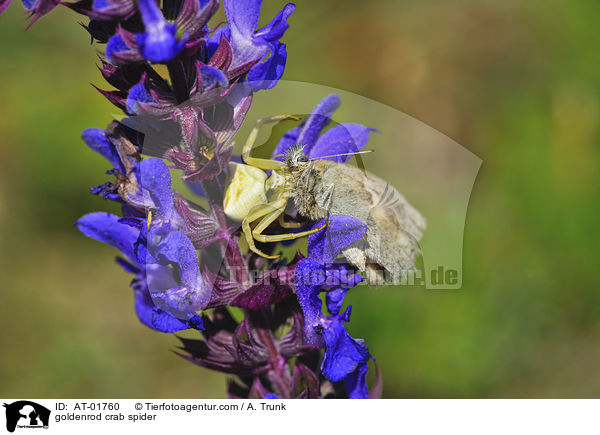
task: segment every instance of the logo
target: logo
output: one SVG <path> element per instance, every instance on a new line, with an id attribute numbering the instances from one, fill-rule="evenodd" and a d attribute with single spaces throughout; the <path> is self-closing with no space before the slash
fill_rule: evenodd
<path id="1" fill-rule="evenodd" d="M 48 428 L 50 415 L 50 410 L 34 402 L 25 400 L 21 400 L 8 404 L 2 404 L 6 409 L 6 427 L 9 432 L 14 432 L 16 428 Z"/>

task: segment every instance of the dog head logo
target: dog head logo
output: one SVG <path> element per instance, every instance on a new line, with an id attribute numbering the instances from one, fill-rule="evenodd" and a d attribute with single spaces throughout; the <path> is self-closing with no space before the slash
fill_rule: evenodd
<path id="1" fill-rule="evenodd" d="M 6 409 L 6 427 L 9 432 L 13 432 L 17 427 L 22 428 L 47 428 L 49 424 L 50 410 L 34 402 L 23 400 L 3 405 Z"/>

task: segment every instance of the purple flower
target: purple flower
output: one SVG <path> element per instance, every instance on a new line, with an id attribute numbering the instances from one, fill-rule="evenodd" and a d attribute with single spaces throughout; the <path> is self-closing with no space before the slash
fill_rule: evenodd
<path id="1" fill-rule="evenodd" d="M 322 332 L 326 345 L 326 349 L 321 368 L 324 375 L 330 380 L 335 382 L 343 380 L 354 372 L 358 370 L 360 366 L 365 365 L 368 360 L 372 358 L 363 340 L 351 338 L 342 323 L 349 321 L 351 311 L 349 307 L 342 315 L 334 317 L 329 326 L 324 328 Z"/>
<path id="2" fill-rule="evenodd" d="M 182 330 L 191 328 L 199 330 L 203 330 L 203 322 L 201 317 L 196 313 L 192 312 L 187 314 L 181 318 L 175 316 L 169 312 L 157 307 L 154 297 L 150 292 L 149 287 L 159 288 L 162 284 L 163 288 L 173 288 L 176 284 L 174 279 L 172 270 L 167 267 L 159 265 L 146 265 L 144 273 L 139 269 L 131 272 L 138 274 L 138 276 L 131 285 L 134 289 L 135 305 L 135 311 L 141 323 L 153 329 L 163 332 L 176 332 Z M 120 262 L 126 271 L 130 271 L 131 265 Z"/>
<path id="3" fill-rule="evenodd" d="M 365 389 L 364 376 L 358 377 L 368 360 L 372 358 L 363 340 L 355 339 L 350 336 L 343 325 L 350 320 L 351 306 L 339 315 L 346 291 L 363 279 L 355 275 L 349 276 L 347 267 L 332 264 L 343 248 L 366 235 L 367 227 L 363 222 L 350 216 L 337 215 L 329 217 L 329 225 L 323 230 L 308 237 L 308 257 L 299 261 L 296 268 L 295 277 L 297 296 L 305 317 L 304 337 L 307 343 L 325 349 L 321 370 L 325 377 L 335 383 L 350 378 L 353 395 L 358 396 L 358 390 Z M 328 299 L 328 310 L 332 316 L 326 316 L 322 311 L 322 302 L 319 296 L 320 290 L 328 290 L 334 293 L 336 297 Z M 322 225 L 323 221 L 316 224 L 315 227 Z"/>
<path id="4" fill-rule="evenodd" d="M 104 130 L 94 128 L 90 128 L 83 131 L 82 138 L 91 149 L 97 152 L 107 159 L 113 165 L 113 169 L 106 172 L 115 175 L 118 181 L 117 183 L 107 182 L 91 188 L 91 192 L 104 198 L 122 202 L 122 196 L 132 189 L 127 188 L 135 183 L 134 191 L 138 190 L 135 180 L 133 183 L 127 178 L 128 170 L 121 157 L 117 148 L 111 141 Z M 129 168 L 134 163 L 131 161 L 127 161 Z"/>
<path id="5" fill-rule="evenodd" d="M 78 0 L 63 3 L 58 0 L 21 0 L 34 22 L 60 4 L 90 18 L 85 27 L 95 43 L 106 44 L 99 69 L 111 90 L 96 89 L 129 117 L 111 123 L 106 129 L 88 128 L 81 135 L 86 144 L 109 161 L 109 180 L 90 191 L 121 206 L 121 216 L 103 212 L 87 213 L 74 224 L 84 235 L 119 249 L 118 265 L 134 276 L 132 283 L 136 315 L 144 325 L 164 333 L 192 328 L 200 330 L 201 339 L 181 338 L 183 357 L 198 365 L 237 376 L 228 382 L 229 397 L 270 398 L 368 397 L 366 377 L 371 356 L 363 340 L 352 338 L 345 329 L 353 307 L 343 308 L 348 290 L 363 280 L 348 264 L 336 260 L 342 249 L 365 236 L 366 224 L 350 216 L 330 216 L 326 229 L 308 237 L 308 258 L 299 253 L 291 260 L 268 260 L 243 253 L 239 243 L 240 231 L 228 221 L 222 206 L 227 164 L 232 160 L 233 140 L 249 110 L 256 91 L 272 88 L 283 75 L 287 58 L 286 44 L 281 41 L 296 5 L 288 3 L 267 25 L 257 30 L 262 0 L 223 0 L 228 24 L 211 29 L 209 22 L 218 9 L 218 0 Z M 342 124 L 326 130 L 334 110 L 339 106 L 339 97 L 333 94 L 321 101 L 306 120 L 283 137 L 274 153 L 283 155 L 292 145 L 301 144 L 309 158 L 328 158 L 344 163 L 349 157 L 331 155 L 361 150 L 373 130 L 357 124 Z M 204 207 L 173 189 L 171 175 L 178 176 L 203 198 Z M 232 307 L 245 313 L 242 320 L 236 320 L 229 311 Z M 0 0 L 0 13 L 7 8 L 11 0 Z"/>
<path id="6" fill-rule="evenodd" d="M 340 106 L 340 97 L 333 93 L 319 102 L 308 117 L 298 126 L 288 131 L 280 140 L 273 153 L 273 158 L 277 160 L 283 160 L 286 152 L 294 145 L 302 145 L 304 154 L 313 159 L 359 151 L 365 146 L 369 138 L 370 133 L 378 131 L 358 124 L 344 123 L 333 127 L 322 134 L 323 130 L 329 125 L 333 112 Z M 350 159 L 352 155 L 329 157 L 330 160 L 345 163 Z"/>
<path id="7" fill-rule="evenodd" d="M 350 320 L 351 306 L 340 313 L 346 295 L 350 289 L 364 279 L 355 273 L 344 263 L 336 263 L 336 259 L 344 248 L 365 236 L 367 227 L 365 223 L 353 217 L 340 215 L 330 217 L 327 228 L 308 237 L 308 257 L 298 262 L 295 279 L 298 298 L 305 315 L 304 339 L 310 344 L 326 349 L 320 369 L 326 378 L 334 382 L 345 381 L 348 395 L 352 398 L 369 397 L 365 381 L 368 360 L 372 358 L 363 340 L 355 339 L 348 334 L 343 324 Z M 340 97 L 334 94 L 323 99 L 300 125 L 289 131 L 281 138 L 273 153 L 273 158 L 282 160 L 289 149 L 296 145 L 302 145 L 304 153 L 310 158 L 327 158 L 344 164 L 351 156 L 334 156 L 358 151 L 364 147 L 373 129 L 356 124 L 340 124 L 321 134 L 330 123 L 332 114 L 340 105 Z M 319 296 L 320 291 L 326 291 L 326 306 L 330 316 L 326 316 L 322 311 L 322 302 Z M 313 226 L 317 228 L 326 221 L 321 221 Z"/>
<path id="8" fill-rule="evenodd" d="M 138 0 L 138 5 L 144 24 L 145 32 L 136 35 L 136 39 L 143 56 L 150 61 L 159 63 L 169 61 L 179 54 L 184 48 L 187 37 L 187 32 L 180 40 L 176 36 L 177 30 L 176 25 L 168 23 L 154 0 Z"/>
<path id="9" fill-rule="evenodd" d="M 139 263 L 146 264 L 159 264 L 165 266 L 172 266 L 180 280 L 176 286 L 154 288 L 150 285 L 150 292 L 155 302 L 160 301 L 160 306 L 165 309 L 178 314 L 185 314 L 205 308 L 208 304 L 212 295 L 212 286 L 204 277 L 200 271 L 195 247 L 185 233 L 185 223 L 177 211 L 171 186 L 171 178 L 169 170 L 163 161 L 154 157 L 141 161 L 136 168 L 137 178 L 145 197 L 144 203 L 151 204 L 151 214 L 147 222 L 131 222 L 140 228 L 137 243 L 136 257 Z"/>
<path id="10" fill-rule="evenodd" d="M 101 58 L 101 73 L 116 90 L 99 90 L 109 101 L 130 115 L 138 115 L 179 124 L 188 148 L 186 155 L 177 156 L 176 166 L 186 160 L 188 167 L 198 160 L 198 155 L 190 155 L 200 144 L 209 148 L 215 147 L 216 127 L 233 123 L 224 118 L 232 116 L 227 106 L 236 108 L 239 102 L 248 107 L 254 90 L 273 87 L 283 73 L 286 57 L 285 45 L 278 41 L 288 27 L 287 19 L 296 6 L 289 4 L 264 28 L 256 30 L 261 3 L 253 0 L 227 1 L 225 7 L 230 24 L 210 33 L 208 22 L 218 8 L 218 0 L 164 0 L 160 9 L 156 0 L 78 0 L 64 5 L 91 18 L 87 28 L 93 39 L 106 44 L 105 58 Z M 169 78 L 165 79 L 154 68 L 153 63 L 167 63 Z M 216 113 L 221 117 L 215 125 L 210 125 L 208 121 Z M 236 118 L 247 111 L 247 108 L 234 114 Z M 140 33 L 140 17 L 145 30 Z M 247 83 L 236 87 L 236 83 Z M 233 124 L 240 124 L 235 118 Z"/>
<path id="11" fill-rule="evenodd" d="M 123 38 L 120 34 L 114 34 L 108 41 L 106 47 L 105 53 L 108 60 L 114 64 L 118 63 L 118 56 L 122 53 L 130 51 L 130 47 L 126 44 Z"/>
<path id="12" fill-rule="evenodd" d="M 104 130 L 96 128 L 88 128 L 82 132 L 82 138 L 90 148 L 100 154 L 112 163 L 113 167 L 120 169 L 125 174 L 125 170 L 115 146 L 109 140 Z"/>
<path id="13" fill-rule="evenodd" d="M 141 217 L 145 208 L 152 204 L 148 202 L 148 195 L 144 196 L 137 181 L 136 171 L 137 165 L 141 158 L 139 154 L 141 148 L 138 142 L 137 133 L 119 122 L 112 122 L 105 131 L 95 128 L 86 129 L 82 134 L 83 139 L 89 147 L 109 160 L 113 167 L 107 173 L 115 176 L 115 181 L 102 184 L 91 189 L 92 193 L 100 195 L 105 198 L 117 201 L 136 211 Z"/>
<path id="14" fill-rule="evenodd" d="M 140 111 L 140 105 L 147 103 L 151 103 L 155 102 L 153 97 L 147 89 L 146 80 L 145 76 L 143 76 L 139 83 L 133 86 L 129 91 L 127 96 L 126 105 L 127 112 L 131 114 L 138 114 Z"/>
<path id="15" fill-rule="evenodd" d="M 285 67 L 287 57 L 286 46 L 279 41 L 289 26 L 287 20 L 295 8 L 295 4 L 289 3 L 262 29 L 256 30 L 258 23 L 262 0 L 224 0 L 224 6 L 229 26 L 221 30 L 218 35 L 214 35 L 213 39 L 225 34 L 230 41 L 233 52 L 232 68 L 251 62 L 263 60 L 252 68 L 248 74 L 249 87 L 254 91 L 272 88 L 281 77 Z"/>
<path id="16" fill-rule="evenodd" d="M 160 241 L 157 247 L 151 251 L 161 266 L 172 266 L 179 279 L 176 286 L 166 288 L 162 287 L 154 287 L 149 284 L 149 288 L 153 301 L 161 307 L 171 313 L 175 313 L 178 317 L 191 314 L 206 307 L 212 295 L 212 286 L 200 272 L 196 250 L 191 242 L 184 233 L 177 231 L 170 233 Z"/>
<path id="17" fill-rule="evenodd" d="M 368 369 L 368 365 L 365 363 L 359 365 L 357 369 L 348 375 L 348 376 L 345 380 L 345 384 L 348 395 L 350 399 L 366 399 L 370 397 L 369 391 L 366 385 L 366 377 Z"/>
<path id="18" fill-rule="evenodd" d="M 141 211 L 134 212 L 134 215 L 119 219 L 115 216 L 101 213 L 88 215 L 78 221 L 78 227 L 87 235 L 110 244 L 120 249 L 134 264 L 139 283 L 136 295 L 138 316 L 146 324 L 156 324 L 148 320 L 149 314 L 165 323 L 164 317 L 157 317 L 157 311 L 149 311 L 142 302 L 152 300 L 162 310 L 173 314 L 178 318 L 186 318 L 207 305 L 212 295 L 212 287 L 200 272 L 195 247 L 185 233 L 186 225 L 177 209 L 171 185 L 170 173 L 166 165 L 160 159 L 152 158 L 137 162 L 124 158 L 112 141 L 117 139 L 108 136 L 105 132 L 99 129 L 86 129 L 83 134 L 83 138 L 89 146 L 108 159 L 119 174 L 129 173 L 138 181 L 133 187 L 138 191 L 124 198 L 130 200 L 135 197 L 135 205 L 151 209 L 151 215 L 147 223 Z M 163 276 L 171 276 L 170 281 L 166 280 Z M 163 279 L 153 279 L 162 275 Z M 162 330 L 168 327 L 156 327 Z M 171 322 L 169 328 L 173 327 Z"/>
<path id="19" fill-rule="evenodd" d="M 195 313 L 187 313 L 184 318 L 179 318 L 168 312 L 156 306 L 150 293 L 148 283 L 151 282 L 153 287 L 159 287 L 159 282 L 164 286 L 176 286 L 176 282 L 173 276 L 173 271 L 165 266 L 155 265 L 148 267 L 137 263 L 135 251 L 135 245 L 139 237 L 139 230 L 122 222 L 122 218 L 105 212 L 96 212 L 85 215 L 74 224 L 82 233 L 91 238 L 108 244 L 120 250 L 128 260 L 118 257 L 118 262 L 123 266 L 125 270 L 137 276 L 133 283 L 136 312 L 141 322 L 151 328 L 163 332 L 174 332 L 189 328 L 202 329 L 202 319 Z"/>
<path id="20" fill-rule="evenodd" d="M 137 45 L 133 39 L 133 35 L 121 29 L 119 29 L 108 41 L 106 46 L 105 53 L 107 59 L 114 64 L 123 64 L 143 62 L 144 58 L 139 52 Z"/>
<path id="21" fill-rule="evenodd" d="M 166 234 L 182 228 L 183 224 L 179 215 L 175 207 L 173 192 L 171 185 L 171 175 L 168 168 L 164 162 L 157 158 L 151 158 L 141 161 L 136 167 L 136 173 L 138 181 L 146 196 L 145 197 L 144 203 L 151 204 L 150 208 L 155 209 L 148 225 L 151 231 L 161 234 Z"/>

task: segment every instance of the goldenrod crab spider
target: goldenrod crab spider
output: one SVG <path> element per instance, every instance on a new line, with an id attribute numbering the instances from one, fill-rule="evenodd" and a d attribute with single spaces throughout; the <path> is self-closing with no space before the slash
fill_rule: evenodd
<path id="1" fill-rule="evenodd" d="M 272 235 L 261 234 L 272 222 L 279 218 L 282 228 L 299 228 L 303 224 L 293 223 L 285 223 L 282 218 L 288 201 L 292 193 L 289 170 L 284 162 L 274 160 L 251 157 L 251 152 L 255 144 L 260 128 L 266 124 L 288 119 L 300 120 L 291 114 L 258 119 L 242 150 L 242 159 L 247 164 L 229 163 L 227 182 L 223 205 L 225 214 L 234 221 L 241 222 L 243 232 L 251 251 L 267 259 L 276 259 L 280 255 L 268 255 L 259 250 L 255 245 L 254 239 L 263 242 L 277 242 L 299 238 L 315 233 L 325 228 L 327 224 L 315 229 L 301 232 Z M 250 223 L 258 220 L 258 224 L 251 230 Z M 271 175 L 267 175 L 265 170 L 271 170 Z"/>

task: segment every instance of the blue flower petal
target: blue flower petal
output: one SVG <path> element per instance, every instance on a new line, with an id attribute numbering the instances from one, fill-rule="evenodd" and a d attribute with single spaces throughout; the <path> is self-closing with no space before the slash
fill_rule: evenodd
<path id="1" fill-rule="evenodd" d="M 104 130 L 96 128 L 87 128 L 82 133 L 82 138 L 91 149 L 97 152 L 110 161 L 114 168 L 120 169 L 123 174 L 125 170 L 115 146 L 111 143 L 106 135 Z"/>
<path id="2" fill-rule="evenodd" d="M 349 374 L 345 379 L 345 383 L 347 392 L 350 399 L 369 399 L 369 392 L 366 383 L 366 377 L 368 369 L 367 362 L 358 366 L 356 370 Z"/>
<path id="3" fill-rule="evenodd" d="M 204 328 L 202 317 L 196 313 L 193 313 L 189 315 L 189 317 L 187 321 L 187 325 L 191 328 L 199 330 L 203 330 Z"/>
<path id="4" fill-rule="evenodd" d="M 303 258 L 297 264 L 295 270 L 295 283 L 298 300 L 304 314 L 304 332 L 305 340 L 310 344 L 321 347 L 323 344 L 322 338 L 314 330 L 321 325 L 322 314 L 321 312 L 322 302 L 319 296 L 321 286 L 325 280 L 325 274 L 321 265 L 310 258 Z"/>
<path id="5" fill-rule="evenodd" d="M 112 63 L 116 63 L 115 58 L 114 60 L 113 55 L 119 53 L 132 50 L 126 44 L 124 40 L 121 35 L 117 33 L 110 38 L 107 43 L 105 51 L 105 54 L 108 60 Z"/>
<path id="6" fill-rule="evenodd" d="M 108 0 L 94 0 L 92 6 L 92 8 L 96 11 L 101 11 L 104 9 L 109 8 L 113 6 Z"/>
<path id="7" fill-rule="evenodd" d="M 262 89 L 270 89 L 274 87 L 279 79 L 282 77 L 285 68 L 287 57 L 286 44 L 277 42 L 273 44 L 273 49 L 270 56 L 264 61 L 257 64 L 249 71 L 247 75 L 249 86 L 255 92 Z"/>
<path id="8" fill-rule="evenodd" d="M 90 188 L 90 192 L 94 195 L 98 195 L 105 199 L 116 201 L 120 201 L 121 199 L 120 195 L 114 192 L 114 186 L 112 182 L 107 182 L 100 185 L 95 186 Z"/>
<path id="9" fill-rule="evenodd" d="M 128 261 L 121 257 L 117 257 L 116 260 L 117 264 L 125 271 L 132 274 L 137 274 L 140 270 L 137 266 Z"/>
<path id="10" fill-rule="evenodd" d="M 330 123 L 333 112 L 339 107 L 341 100 L 339 96 L 335 94 L 331 94 L 319 102 L 307 119 L 304 127 L 299 135 L 297 143 L 304 146 L 304 152 L 306 155 L 310 155 L 311 151 L 323 129 Z"/>
<path id="11" fill-rule="evenodd" d="M 181 281 L 183 284 L 190 285 L 190 287 L 196 287 L 198 282 L 199 272 L 197 258 L 197 254 L 191 242 L 186 235 L 181 232 L 176 231 L 169 234 L 162 240 L 158 249 L 158 257 L 165 260 L 167 264 L 171 264 L 175 265 L 179 268 Z"/>
<path id="12" fill-rule="evenodd" d="M 319 138 L 314 146 L 308 154 L 311 159 L 337 154 L 344 154 L 358 151 L 365 146 L 369 138 L 369 133 L 377 130 L 365 127 L 361 125 L 346 123 L 334 127 L 327 131 Z M 346 156 L 340 156 L 329 158 L 331 160 L 343 163 L 347 162 L 352 156 L 347 154 Z"/>
<path id="13" fill-rule="evenodd" d="M 225 0 L 224 5 L 225 13 L 229 24 L 231 37 L 230 41 L 233 53 L 233 59 L 230 67 L 233 68 L 254 60 L 261 59 L 269 53 L 271 48 L 268 42 L 260 38 L 256 40 L 252 37 L 257 24 L 261 5 L 261 0 L 250 0 L 246 1 L 232 0 Z"/>
<path id="14" fill-rule="evenodd" d="M 132 261 L 136 261 L 136 257 L 134 253 L 134 245 L 138 238 L 139 230 L 125 224 L 119 222 L 120 217 L 106 212 L 95 212 L 82 216 L 74 225 L 85 235 L 96 240 L 106 243 L 120 250 Z"/>
<path id="15" fill-rule="evenodd" d="M 264 399 L 278 399 L 280 398 L 276 395 L 272 393 L 270 393 L 266 395 L 265 394 Z"/>
<path id="16" fill-rule="evenodd" d="M 173 269 L 165 265 L 153 264 L 148 264 L 144 269 L 144 278 L 143 282 L 145 285 L 145 289 L 150 293 L 162 292 L 179 286 L 179 284 L 174 276 Z"/>
<path id="17" fill-rule="evenodd" d="M 152 265 L 157 263 L 157 261 L 154 257 L 149 251 L 149 248 L 154 250 L 154 245 L 148 246 L 149 242 L 149 231 L 145 220 L 140 227 L 139 237 L 134 244 L 134 251 L 136 258 L 137 263 L 141 265 Z M 150 240 L 152 240 L 152 236 L 150 236 Z"/>
<path id="18" fill-rule="evenodd" d="M 159 63 L 169 61 L 179 54 L 184 48 L 187 37 L 180 41 L 176 40 L 176 25 L 165 23 L 161 26 L 156 28 L 150 27 L 146 27 L 147 31 L 143 33 L 136 34 L 136 41 L 144 58 L 152 62 Z"/>
<path id="19" fill-rule="evenodd" d="M 184 48 L 187 36 L 181 41 L 176 40 L 177 29 L 175 24 L 168 24 L 154 0 L 138 0 L 138 5 L 144 24 L 145 32 L 136 35 L 136 40 L 144 57 L 151 62 L 165 62 L 175 57 Z"/>
<path id="20" fill-rule="evenodd" d="M 337 287 L 327 292 L 326 297 L 326 303 L 328 310 L 331 315 L 338 315 L 344 302 L 345 297 L 349 290 L 349 288 Z"/>
<path id="21" fill-rule="evenodd" d="M 197 254 L 193 245 L 187 236 L 181 232 L 175 231 L 170 233 L 161 241 L 157 251 L 156 256 L 161 264 L 165 265 L 169 264 L 174 266 L 178 270 L 181 283 L 179 288 L 170 289 L 162 294 L 158 295 L 151 290 L 153 298 L 159 298 L 168 307 L 178 312 L 187 312 L 196 311 L 205 307 L 211 296 L 212 292 L 212 288 L 199 271 Z"/>
<path id="22" fill-rule="evenodd" d="M 134 296 L 135 298 L 135 307 L 136 313 L 141 323 L 155 330 L 168 333 L 175 332 L 186 329 L 188 329 L 187 323 L 156 307 L 150 296 L 139 291 L 136 291 Z"/>
<path id="23" fill-rule="evenodd" d="M 203 329 L 203 322 L 201 317 L 195 313 L 191 313 L 187 315 L 187 319 L 180 319 L 165 311 L 159 308 L 155 305 L 149 292 L 148 287 L 159 286 L 163 285 L 168 286 L 174 281 L 172 277 L 172 270 L 163 266 L 154 265 L 147 268 L 146 281 L 134 287 L 135 306 L 136 312 L 140 321 L 147 326 L 158 331 L 169 333 L 191 328 L 198 329 Z M 155 281 L 166 281 L 162 284 Z M 157 279 L 157 275 L 163 277 Z"/>
<path id="24" fill-rule="evenodd" d="M 355 270 L 344 263 L 336 263 L 327 265 L 327 275 L 326 286 L 331 289 L 340 286 L 347 288 L 350 288 L 355 286 L 364 280 L 364 278 L 356 273 Z"/>
<path id="25" fill-rule="evenodd" d="M 147 90 L 143 79 L 139 83 L 130 88 L 127 98 L 126 103 L 126 109 L 129 114 L 138 114 L 138 103 L 146 103 L 155 102 L 152 96 Z"/>
<path id="26" fill-rule="evenodd" d="M 286 5 L 269 24 L 257 32 L 255 30 L 258 23 L 262 0 L 248 0 L 244 1 L 234 0 L 224 0 L 224 7 L 230 30 L 230 41 L 233 53 L 233 60 L 230 67 L 234 68 L 248 62 L 262 59 L 271 54 L 275 59 L 267 64 L 262 66 L 255 72 L 255 76 L 251 80 L 255 81 L 263 77 L 269 76 L 278 78 L 282 74 L 286 56 L 284 47 L 276 44 L 278 39 L 288 27 L 286 20 L 296 7 L 291 4 Z M 272 87 L 272 83 L 266 83 L 256 89 L 264 89 L 264 86 Z"/>
<path id="27" fill-rule="evenodd" d="M 37 1 L 38 0 L 22 0 L 22 3 L 25 8 L 30 11 L 32 10 L 35 5 Z"/>
<path id="28" fill-rule="evenodd" d="M 249 39 L 251 38 L 258 24 L 262 0 L 224 0 L 224 7 L 228 22 L 232 32 Z"/>
<path id="29" fill-rule="evenodd" d="M 157 214 L 166 218 L 172 218 L 176 212 L 174 207 L 173 192 L 171 186 L 171 178 L 169 170 L 166 164 L 161 160 L 157 158 L 150 158 L 140 162 L 136 168 L 136 173 L 139 184 L 149 192 L 152 201 L 155 205 L 157 209 Z"/>
<path id="30" fill-rule="evenodd" d="M 201 76 L 202 80 L 203 89 L 205 90 L 211 88 L 216 85 L 223 87 L 227 87 L 229 83 L 227 78 L 224 73 L 220 70 L 216 68 L 206 65 L 202 65 L 200 69 Z"/>
<path id="31" fill-rule="evenodd" d="M 287 20 L 296 7 L 294 3 L 288 3 L 273 19 L 270 23 L 255 33 L 254 36 L 263 38 L 267 41 L 278 41 L 289 27 Z"/>
<path id="32" fill-rule="evenodd" d="M 327 318 L 321 312 L 322 303 L 319 297 L 319 293 L 325 282 L 325 271 L 326 267 L 309 258 L 304 258 L 297 263 L 295 274 L 295 283 L 298 300 L 304 314 L 304 340 L 306 344 L 326 349 L 321 368 L 322 373 L 330 380 L 334 382 L 340 381 L 356 370 L 362 364 L 366 363 L 371 356 L 363 340 L 351 338 L 342 323 L 350 321 L 351 306 L 342 314 Z"/>
<path id="33" fill-rule="evenodd" d="M 344 248 L 365 235 L 367 230 L 367 225 L 359 219 L 351 216 L 341 215 L 334 215 L 329 218 L 329 223 L 327 227 L 321 231 L 310 235 L 308 241 L 308 250 L 309 256 L 324 265 L 332 264 Z M 314 225 L 314 229 L 325 224 L 325 219 Z"/>
<path id="34" fill-rule="evenodd" d="M 323 335 L 327 348 L 325 352 L 321 368 L 323 375 L 332 382 L 338 382 L 344 379 L 358 368 L 362 364 L 366 363 L 371 357 L 369 352 L 363 340 L 351 338 L 340 321 L 334 320 L 329 327 L 323 330 Z"/>

